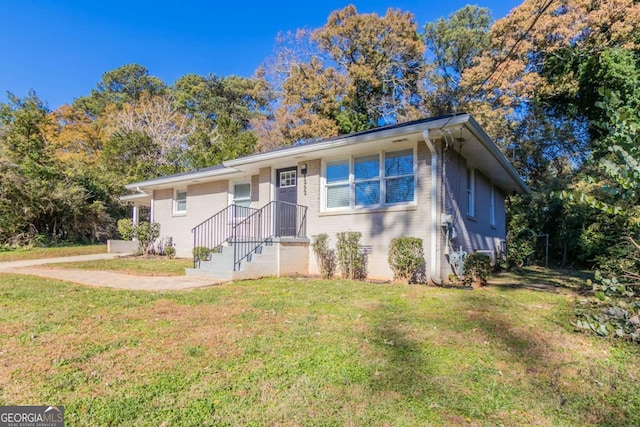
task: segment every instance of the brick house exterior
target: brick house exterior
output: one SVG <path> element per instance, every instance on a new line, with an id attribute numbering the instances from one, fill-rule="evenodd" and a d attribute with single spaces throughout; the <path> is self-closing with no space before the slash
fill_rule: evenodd
<path id="1" fill-rule="evenodd" d="M 361 243 L 368 253 L 368 275 L 373 278 L 390 279 L 392 274 L 387 261 L 389 242 L 396 237 L 419 237 L 423 239 L 428 280 L 440 284 L 458 266 L 454 264 L 457 254 L 482 251 L 493 257 L 501 256 L 506 236 L 505 199 L 509 194 L 529 191 L 510 163 L 470 115 L 461 114 L 420 120 L 288 147 L 231 160 L 217 166 L 130 184 L 125 188 L 136 192 L 121 199 L 150 206 L 152 220 L 161 224 L 162 236 L 171 236 L 179 257 L 191 257 L 194 241 L 192 229 L 228 206 L 236 205 L 258 210 L 273 201 L 280 200 L 306 207 L 306 238 L 326 232 L 335 244 L 335 232 L 358 231 L 362 234 Z M 303 245 L 306 262 L 299 262 L 299 274 L 318 274 L 316 261 L 308 245 Z"/>

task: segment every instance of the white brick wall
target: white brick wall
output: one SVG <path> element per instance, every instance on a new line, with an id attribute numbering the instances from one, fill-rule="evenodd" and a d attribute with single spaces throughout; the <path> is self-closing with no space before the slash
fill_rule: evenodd
<path id="1" fill-rule="evenodd" d="M 228 202 L 228 181 L 225 180 L 192 185 L 187 187 L 187 212 L 183 215 L 173 215 L 173 205 L 174 189 L 154 190 L 154 221 L 161 223 L 161 238 L 172 237 L 177 257 L 192 257 L 193 237 L 191 231 L 193 227 L 227 206 Z"/>
<path id="2" fill-rule="evenodd" d="M 417 204 L 408 206 L 396 206 L 382 209 L 339 212 L 322 212 L 321 159 L 305 160 L 298 164 L 298 171 L 302 163 L 307 163 L 307 174 L 298 176 L 298 204 L 307 206 L 307 233 L 309 237 L 322 233 L 329 234 L 331 246 L 335 246 L 336 232 L 357 231 L 362 233 L 361 244 L 372 248 L 368 261 L 368 273 L 371 278 L 392 279 L 392 274 L 387 261 L 389 244 L 394 237 L 418 237 L 423 239 L 425 259 L 428 263 L 430 258 L 431 172 L 431 156 L 425 142 L 421 141 L 417 143 L 417 184 L 415 190 Z M 442 278 L 446 279 L 450 271 L 447 258 L 444 254 L 445 236 L 440 224 L 440 212 L 449 212 L 454 215 L 459 236 L 453 245 L 460 246 L 468 252 L 478 249 L 496 249 L 505 235 L 504 194 L 496 188 L 495 199 L 496 227 L 489 225 L 489 207 L 490 183 L 486 177 L 476 170 L 476 217 L 471 219 L 466 216 L 466 161 L 451 149 L 444 155 L 440 141 L 436 145 L 439 155 L 438 176 L 440 181 L 445 173 L 444 187 L 439 184 L 437 213 L 439 257 Z M 173 201 L 174 189 L 154 191 L 154 218 L 162 224 L 162 237 L 172 236 L 179 257 L 190 257 L 193 243 L 191 228 L 227 206 L 229 185 L 226 180 L 188 186 L 187 191 L 187 214 L 180 216 L 173 214 Z M 251 176 L 251 189 L 252 206 L 258 208 L 270 203 L 272 192 L 272 167 L 260 168 L 258 175 Z M 318 274 L 315 257 L 310 249 L 308 262 L 310 274 Z"/>
<path id="3" fill-rule="evenodd" d="M 357 231 L 362 233 L 361 244 L 365 246 L 371 246 L 372 251 L 368 259 L 368 274 L 370 278 L 391 279 L 393 275 L 387 260 L 389 244 L 394 237 L 418 237 L 423 239 L 425 251 L 425 259 L 428 259 L 430 199 L 430 155 L 424 142 L 418 143 L 417 158 L 418 165 L 416 195 L 418 203 L 414 206 L 384 208 L 377 211 L 352 211 L 336 213 L 321 213 L 321 159 L 306 161 L 308 169 L 306 180 L 307 195 L 304 194 L 304 176 L 298 183 L 298 203 L 308 207 L 307 233 L 310 237 L 322 233 L 328 234 L 330 238 L 330 245 L 335 248 L 336 232 Z M 319 274 L 313 251 L 310 251 L 309 268 L 311 274 Z"/>

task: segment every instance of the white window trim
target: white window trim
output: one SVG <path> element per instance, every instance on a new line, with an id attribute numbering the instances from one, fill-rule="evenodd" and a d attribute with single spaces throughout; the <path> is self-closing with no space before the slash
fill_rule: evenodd
<path id="1" fill-rule="evenodd" d="M 490 226 L 495 227 L 496 225 L 496 221 L 495 200 L 495 186 L 491 184 L 490 195 L 489 217 Z"/>
<path id="2" fill-rule="evenodd" d="M 174 189 L 173 198 L 173 215 L 176 216 L 183 216 L 187 214 L 188 198 L 188 193 L 186 188 L 176 188 L 178 189 Z M 178 193 L 184 193 L 185 195 L 185 209 L 183 210 L 178 210 Z"/>
<path id="3" fill-rule="evenodd" d="M 277 179 L 278 183 L 280 183 L 280 188 L 288 188 L 295 187 L 297 184 L 297 168 L 295 169 L 279 170 Z M 282 183 L 282 174 L 286 174 L 289 173 L 293 173 L 293 176 L 294 184 L 283 186 L 281 185 Z"/>
<path id="4" fill-rule="evenodd" d="M 321 187 L 321 201 L 320 212 L 335 213 L 343 212 L 346 213 L 356 213 L 364 211 L 379 211 L 394 207 L 407 207 L 416 206 L 418 202 L 418 168 L 417 146 L 414 144 L 410 146 L 401 146 L 388 150 L 379 150 L 372 152 L 364 152 L 347 156 L 338 156 L 322 159 L 320 183 Z M 348 159 L 349 167 L 349 206 L 343 207 L 327 208 L 327 186 L 344 184 L 348 181 L 343 181 L 327 184 L 326 176 L 328 163 Z M 411 149 L 413 153 L 413 169 L 412 174 L 401 175 L 389 177 L 384 177 L 384 166 L 385 154 Z M 386 197 L 386 180 L 391 179 L 396 179 L 409 176 L 413 176 L 414 180 L 414 190 L 413 201 L 393 203 L 385 203 Z M 378 180 L 380 183 L 380 203 L 373 205 L 355 205 L 355 182 L 373 181 Z M 375 154 L 379 156 L 379 162 L 380 172 L 378 178 L 356 181 L 354 174 L 354 159 L 357 157 L 363 157 Z"/>
<path id="5" fill-rule="evenodd" d="M 467 213 L 468 217 L 475 218 L 475 195 L 476 191 L 475 178 L 475 169 L 467 168 Z M 470 176 L 470 182 L 468 181 Z"/>
<path id="6" fill-rule="evenodd" d="M 229 182 L 228 199 L 228 204 L 229 206 L 233 204 L 236 200 L 235 195 L 235 186 L 245 184 L 249 185 L 249 197 L 248 199 L 251 204 L 251 181 L 249 180 L 243 180 L 241 181 L 237 181 Z"/>
<path id="7" fill-rule="evenodd" d="M 251 180 L 240 180 L 238 181 L 229 181 L 228 196 L 228 206 L 235 204 L 235 185 L 249 184 L 249 205 L 251 206 Z M 228 223 L 237 223 L 245 219 L 245 216 L 239 215 L 236 209 L 234 209 L 228 213 Z"/>

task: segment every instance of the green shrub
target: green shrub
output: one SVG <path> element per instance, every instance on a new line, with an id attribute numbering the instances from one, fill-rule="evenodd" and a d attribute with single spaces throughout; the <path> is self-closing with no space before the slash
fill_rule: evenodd
<path id="1" fill-rule="evenodd" d="M 487 284 L 487 280 L 491 269 L 491 259 L 485 254 L 475 252 L 468 255 L 464 258 L 463 271 L 463 276 L 462 280 L 465 285 L 470 286 L 475 282 L 483 286 Z"/>
<path id="2" fill-rule="evenodd" d="M 123 240 L 132 240 L 133 236 L 133 230 L 134 228 L 132 220 L 129 218 L 124 218 L 117 221 L 117 228 L 119 233 Z"/>
<path id="3" fill-rule="evenodd" d="M 325 232 L 313 237 L 312 248 L 316 258 L 321 277 L 325 279 L 333 277 L 335 273 L 336 263 L 335 251 L 329 248 L 329 237 Z"/>
<path id="4" fill-rule="evenodd" d="M 175 257 L 175 253 L 176 253 L 175 247 L 171 246 L 167 246 L 164 248 L 164 252 L 166 256 L 170 259 L 172 259 Z"/>
<path id="5" fill-rule="evenodd" d="M 390 244 L 388 256 L 388 260 L 390 267 L 394 274 L 394 279 L 406 283 L 415 282 L 420 267 L 425 264 L 423 247 L 423 243 L 422 239 L 414 237 L 393 238 Z"/>
<path id="6" fill-rule="evenodd" d="M 138 224 L 133 226 L 133 236 L 138 242 L 138 248 L 142 255 L 148 255 L 150 251 L 153 247 L 155 240 L 159 237 L 160 233 L 160 224 L 155 222 L 150 223 L 145 221 L 143 221 Z"/>
<path id="7" fill-rule="evenodd" d="M 195 262 L 204 261 L 204 260 L 208 260 L 210 255 L 212 252 L 208 247 L 202 246 L 198 246 L 193 248 L 192 252 L 194 259 Z"/>
<path id="8" fill-rule="evenodd" d="M 343 278 L 354 279 L 360 279 L 366 277 L 367 272 L 366 265 L 367 255 L 361 251 L 359 241 L 362 235 L 360 232 L 342 232 L 337 234 L 336 253 L 337 264 L 339 265 Z"/>

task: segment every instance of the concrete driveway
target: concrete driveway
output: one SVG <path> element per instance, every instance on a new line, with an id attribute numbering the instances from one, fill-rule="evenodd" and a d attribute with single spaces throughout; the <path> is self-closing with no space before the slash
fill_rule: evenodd
<path id="1" fill-rule="evenodd" d="M 127 254 L 93 254 L 77 256 L 6 262 L 0 262 L 0 273 L 20 274 L 37 276 L 56 279 L 86 285 L 107 287 L 130 290 L 149 290 L 160 291 L 192 289 L 220 284 L 225 281 L 212 278 L 185 276 L 140 276 L 113 272 L 72 269 L 59 269 L 48 267 L 38 267 L 47 264 L 96 260 L 105 259 L 110 259 L 126 255 Z"/>

